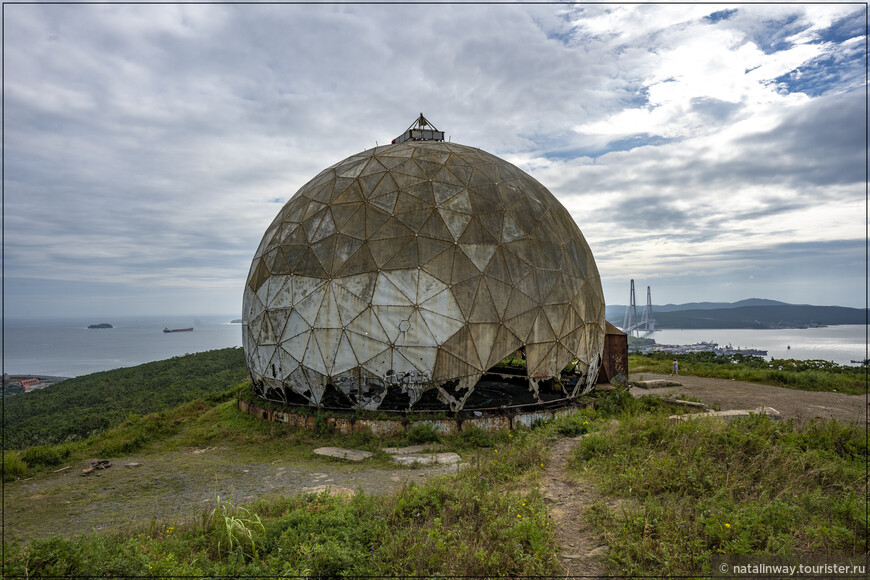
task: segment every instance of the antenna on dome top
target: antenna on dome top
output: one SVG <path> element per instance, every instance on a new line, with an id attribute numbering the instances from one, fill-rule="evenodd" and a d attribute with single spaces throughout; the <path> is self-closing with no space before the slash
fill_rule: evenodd
<path id="1" fill-rule="evenodd" d="M 392 141 L 392 143 L 401 143 L 407 141 L 444 141 L 444 132 L 439 130 L 426 119 L 422 112 L 420 115 L 409 127 L 404 133 Z"/>

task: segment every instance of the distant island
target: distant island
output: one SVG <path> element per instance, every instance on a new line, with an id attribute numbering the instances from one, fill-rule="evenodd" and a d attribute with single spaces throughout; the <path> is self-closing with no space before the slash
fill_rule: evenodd
<path id="1" fill-rule="evenodd" d="M 114 328 L 113 325 L 106 323 L 100 323 L 98 324 L 93 324 L 88 326 L 87 328 L 90 329 L 109 329 Z"/>
<path id="2" fill-rule="evenodd" d="M 235 319 L 230 321 L 231 324 L 240 324 L 243 322 L 242 319 Z"/>
<path id="3" fill-rule="evenodd" d="M 732 303 L 719 303 L 705 302 L 677 305 L 671 304 L 660 306 L 652 305 L 652 313 L 656 329 L 761 329 L 806 328 L 836 325 L 865 324 L 866 318 L 866 309 L 832 306 L 795 305 L 766 299 L 750 299 Z M 621 327 L 624 322 L 627 305 L 614 305 L 606 307 L 606 319 L 616 326 Z M 637 318 L 642 319 L 644 305 L 637 305 Z"/>

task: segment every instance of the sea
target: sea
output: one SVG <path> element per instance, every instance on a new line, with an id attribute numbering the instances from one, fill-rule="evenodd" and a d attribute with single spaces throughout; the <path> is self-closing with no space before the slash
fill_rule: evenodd
<path id="1" fill-rule="evenodd" d="M 11 375 L 75 377 L 96 372 L 137 365 L 191 353 L 241 346 L 241 324 L 230 322 L 240 317 L 231 315 L 185 316 L 25 320 L 10 318 L 5 319 L 2 348 L 4 371 Z M 866 330 L 864 325 L 841 325 L 816 328 L 763 330 L 745 329 L 661 330 L 646 334 L 660 344 L 681 345 L 715 341 L 718 345 L 768 350 L 768 358 L 818 359 L 848 365 L 867 357 Z M 163 333 L 165 328 L 194 328 L 193 332 Z M 108 323 L 114 326 L 110 329 L 88 329 L 89 324 Z"/>
<path id="2" fill-rule="evenodd" d="M 13 375 L 72 377 L 141 364 L 187 354 L 242 345 L 242 325 L 230 321 L 240 319 L 239 315 L 212 315 L 208 316 L 118 317 L 99 318 L 37 319 L 26 320 L 7 318 L 3 326 L 3 360 L 4 372 Z M 88 329 L 89 324 L 111 323 L 112 329 Z M 192 332 L 164 333 L 162 329 L 191 328 Z"/>
<path id="3" fill-rule="evenodd" d="M 691 329 L 681 330 L 677 329 L 657 330 L 650 333 L 642 333 L 641 337 L 652 338 L 659 344 L 672 345 L 685 345 L 703 342 L 716 342 L 721 348 L 730 345 L 735 348 L 749 348 L 767 351 L 766 359 L 824 360 L 843 365 L 854 365 L 853 361 L 862 361 L 867 358 L 867 328 L 863 325 L 837 325 L 823 327 L 799 329 Z"/>

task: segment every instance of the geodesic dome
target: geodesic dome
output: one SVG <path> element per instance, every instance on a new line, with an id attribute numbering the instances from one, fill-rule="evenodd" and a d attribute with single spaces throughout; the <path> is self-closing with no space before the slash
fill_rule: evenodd
<path id="1" fill-rule="evenodd" d="M 413 139 L 360 152 L 320 172 L 288 201 L 265 232 L 250 268 L 243 300 L 243 345 L 255 390 L 262 397 L 279 402 L 372 409 L 412 409 L 423 401 L 452 411 L 463 409 L 478 383 L 500 361 L 518 350 L 525 354 L 524 380 L 534 401 L 547 401 L 543 388 L 569 399 L 591 389 L 600 363 L 605 334 L 604 301 L 599 275 L 590 249 L 569 213 L 543 185 L 510 163 L 481 150 L 457 144 Z M 564 367 L 574 364 L 576 383 L 559 380 Z"/>

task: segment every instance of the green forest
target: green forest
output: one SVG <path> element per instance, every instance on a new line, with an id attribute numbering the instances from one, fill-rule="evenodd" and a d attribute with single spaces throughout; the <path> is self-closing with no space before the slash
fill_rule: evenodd
<path id="1" fill-rule="evenodd" d="M 247 378 L 248 374 L 242 348 L 226 348 L 218 350 L 186 355 L 136 366 L 95 373 L 66 380 L 35 392 L 5 398 L 5 449 L 18 449 L 38 445 L 47 445 L 83 439 L 120 424 L 134 415 L 143 415 L 176 407 L 189 401 L 220 395 Z"/>

